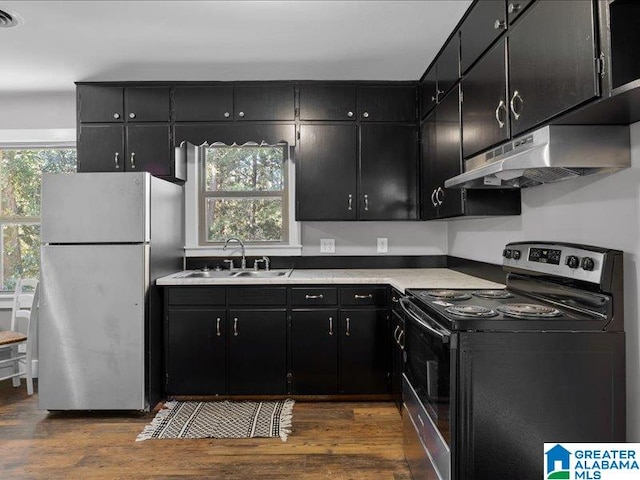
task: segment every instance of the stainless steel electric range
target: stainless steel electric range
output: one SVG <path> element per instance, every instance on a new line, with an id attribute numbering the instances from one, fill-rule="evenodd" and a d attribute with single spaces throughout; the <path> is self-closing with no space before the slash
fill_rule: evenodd
<path id="1" fill-rule="evenodd" d="M 625 355 L 622 251 L 573 244 L 541 242 L 509 243 L 503 251 L 503 268 L 506 272 L 506 288 L 497 290 L 445 290 L 409 289 L 400 303 L 404 312 L 406 360 L 403 377 L 405 453 L 415 479 L 476 480 L 499 478 L 538 479 L 543 476 L 543 443 L 548 442 L 625 442 Z"/>

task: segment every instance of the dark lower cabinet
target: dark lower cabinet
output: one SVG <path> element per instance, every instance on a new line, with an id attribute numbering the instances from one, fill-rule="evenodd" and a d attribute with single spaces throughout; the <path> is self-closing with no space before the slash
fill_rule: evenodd
<path id="1" fill-rule="evenodd" d="M 233 395 L 252 394 L 287 394 L 287 357 L 286 310 L 279 310 L 229 309 L 229 393 Z"/>
<path id="2" fill-rule="evenodd" d="M 291 357 L 292 389 L 291 393 L 300 395 L 309 394 L 338 394 L 338 311 L 334 309 L 316 309 L 314 310 L 294 310 L 291 314 Z"/>
<path id="3" fill-rule="evenodd" d="M 392 330 L 391 337 L 391 393 L 396 404 L 401 411 L 402 404 L 402 377 L 404 362 L 404 320 L 399 312 L 392 310 L 391 325 Z"/>
<path id="4" fill-rule="evenodd" d="M 167 317 L 166 332 L 166 393 L 170 395 L 201 395 L 222 394 L 226 392 L 227 369 L 226 364 L 227 341 L 226 324 L 226 311 L 218 309 L 187 308 L 169 310 Z"/>
<path id="5" fill-rule="evenodd" d="M 357 310 L 341 310 L 340 315 L 340 338 L 339 345 L 340 351 L 339 376 L 340 394 L 358 394 L 389 393 L 388 333 L 389 317 L 387 309 L 359 309 Z"/>

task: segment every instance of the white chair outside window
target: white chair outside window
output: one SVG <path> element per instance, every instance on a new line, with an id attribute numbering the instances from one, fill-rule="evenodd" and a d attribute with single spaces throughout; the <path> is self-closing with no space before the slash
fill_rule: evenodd
<path id="1" fill-rule="evenodd" d="M 9 364 L 13 366 L 13 372 L 0 378 L 2 380 L 12 379 L 14 388 L 20 386 L 22 376 L 26 377 L 28 395 L 33 395 L 32 357 L 33 353 L 33 344 L 36 336 L 35 331 L 37 323 L 38 309 L 38 298 L 39 294 L 38 281 L 34 279 L 19 279 L 16 285 L 11 318 L 10 331 L 0 331 L 0 352 L 9 352 L 9 358 L 0 359 L 0 366 Z"/>

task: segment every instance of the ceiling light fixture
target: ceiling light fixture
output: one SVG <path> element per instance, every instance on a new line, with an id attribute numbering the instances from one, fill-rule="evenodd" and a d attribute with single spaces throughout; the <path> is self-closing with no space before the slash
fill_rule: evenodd
<path id="1" fill-rule="evenodd" d="M 23 23 L 23 19 L 18 15 L 12 12 L 9 12 L 4 10 L 0 10 L 0 28 L 10 28 L 15 27 Z"/>

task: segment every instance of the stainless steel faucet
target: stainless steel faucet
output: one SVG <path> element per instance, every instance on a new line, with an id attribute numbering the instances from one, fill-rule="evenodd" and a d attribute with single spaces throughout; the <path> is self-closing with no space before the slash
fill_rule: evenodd
<path id="1" fill-rule="evenodd" d="M 240 244 L 242 254 L 241 265 L 241 269 L 246 269 L 245 244 L 244 246 L 244 244 L 241 239 L 240 239 L 236 237 L 229 237 L 225 242 L 223 247 L 223 251 L 226 251 L 228 244 L 233 241 L 234 241 Z"/>

